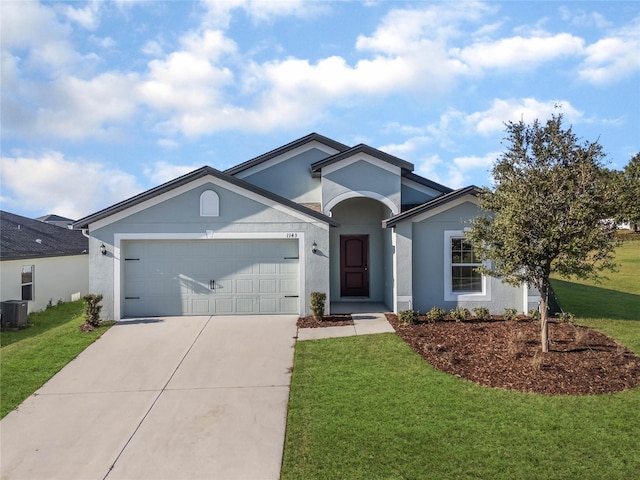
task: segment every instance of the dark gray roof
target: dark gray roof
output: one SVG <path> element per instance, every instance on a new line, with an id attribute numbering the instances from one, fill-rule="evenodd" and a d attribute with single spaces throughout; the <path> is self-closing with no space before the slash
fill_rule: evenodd
<path id="1" fill-rule="evenodd" d="M 79 231 L 75 231 L 0 210 L 0 260 L 10 260 L 49 257 L 77 255 L 88 253 L 88 239 Z"/>
<path id="2" fill-rule="evenodd" d="M 392 227 L 405 220 L 419 214 L 423 213 L 469 194 L 476 196 L 481 191 L 478 187 L 471 185 L 472 186 L 465 187 L 435 198 L 423 204 L 411 209 L 391 217 L 382 222 L 383 227 L 386 228 Z"/>
<path id="3" fill-rule="evenodd" d="M 411 163 L 364 144 L 360 144 L 356 146 L 319 161 L 311 165 L 311 170 L 315 175 L 319 174 L 322 168 L 338 162 L 342 160 L 350 157 L 359 153 L 365 153 L 385 162 L 389 163 L 400 168 L 405 172 L 409 172 L 414 169 L 414 165 Z"/>
<path id="4" fill-rule="evenodd" d="M 310 142 L 316 141 L 339 151 L 343 151 L 348 149 L 348 146 L 316 133 L 311 133 L 311 134 L 289 143 L 283 146 L 223 171 L 229 175 L 234 175 L 276 157 Z"/>
<path id="5" fill-rule="evenodd" d="M 407 172 L 403 176 L 410 180 L 428 187 L 439 191 L 445 194 L 449 193 L 454 190 L 450 188 L 432 181 L 411 172 Z"/>
<path id="6" fill-rule="evenodd" d="M 222 172 L 209 166 L 204 166 L 200 168 L 166 183 L 92 214 L 77 221 L 73 225 L 74 229 L 88 228 L 89 224 L 103 219 L 162 194 L 189 183 L 199 178 L 210 175 L 271 200 L 306 214 L 332 226 L 339 226 L 339 223 L 325 215 L 280 196 Z"/>

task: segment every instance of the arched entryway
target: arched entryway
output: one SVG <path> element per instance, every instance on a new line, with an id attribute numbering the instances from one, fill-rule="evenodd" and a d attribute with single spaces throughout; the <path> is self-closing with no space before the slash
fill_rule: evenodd
<path id="1" fill-rule="evenodd" d="M 391 209 L 378 200 L 364 197 L 353 197 L 340 202 L 332 207 L 331 216 L 340 223 L 340 227 L 330 229 L 330 249 L 332 256 L 330 260 L 331 292 L 332 302 L 368 302 L 389 304 L 392 298 L 392 258 L 391 231 L 382 228 L 381 221 L 391 216 Z"/>

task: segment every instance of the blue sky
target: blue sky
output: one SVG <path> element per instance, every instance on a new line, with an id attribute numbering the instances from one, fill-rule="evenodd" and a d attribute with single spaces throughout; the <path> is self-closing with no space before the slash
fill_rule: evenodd
<path id="1" fill-rule="evenodd" d="M 206 164 L 223 170 L 315 131 L 349 145 L 364 143 L 414 163 L 417 173 L 453 188 L 469 185 L 490 186 L 490 167 L 503 149 L 504 122 L 544 120 L 559 112 L 581 139 L 601 142 L 611 167 L 621 169 L 640 148 L 640 2 L 532 2 L 267 1 L 233 0 L 201 2 L 157 1 L 28 2 L 0 0 L 2 58 L 1 209 L 32 217 L 53 213 L 77 219 Z"/>

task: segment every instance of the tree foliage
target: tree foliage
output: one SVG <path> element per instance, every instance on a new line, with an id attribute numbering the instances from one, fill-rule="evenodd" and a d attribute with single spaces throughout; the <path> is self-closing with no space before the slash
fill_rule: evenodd
<path id="1" fill-rule="evenodd" d="M 637 153 L 629 162 L 619 174 L 617 183 L 619 207 L 617 219 L 621 221 L 627 221 L 636 226 L 640 223 L 640 153 Z"/>
<path id="2" fill-rule="evenodd" d="M 491 268 L 483 267 L 482 273 L 503 278 L 503 282 L 515 285 L 525 283 L 538 289 L 541 295 L 541 335 L 542 351 L 548 351 L 547 299 L 549 277 L 552 272 L 581 278 L 596 277 L 603 268 L 613 268 L 613 226 L 603 220 L 611 217 L 614 210 L 614 197 L 602 163 L 604 154 L 598 142 L 580 142 L 571 128 L 563 129 L 562 115 L 554 115 L 542 125 L 538 120 L 529 125 L 522 121 L 506 123 L 506 150 L 493 166 L 494 189 L 485 189 L 479 194 L 480 207 L 487 213 L 475 219 L 468 237 L 483 260 L 490 260 Z"/>

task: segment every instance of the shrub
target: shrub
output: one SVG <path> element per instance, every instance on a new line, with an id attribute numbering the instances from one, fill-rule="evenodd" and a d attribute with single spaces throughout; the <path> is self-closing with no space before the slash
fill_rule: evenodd
<path id="1" fill-rule="evenodd" d="M 425 314 L 427 320 L 431 323 L 435 323 L 435 322 L 444 320 L 446 314 L 445 310 L 442 309 L 438 307 L 434 307 Z"/>
<path id="2" fill-rule="evenodd" d="M 513 308 L 506 308 L 505 307 L 503 316 L 505 321 L 513 321 L 517 320 L 517 310 Z"/>
<path id="3" fill-rule="evenodd" d="M 562 312 L 559 316 L 558 318 L 560 322 L 574 324 L 575 322 L 575 315 L 569 312 Z"/>
<path id="4" fill-rule="evenodd" d="M 537 309 L 530 309 L 528 313 L 529 317 L 535 320 L 540 320 L 541 318 L 541 314 L 539 310 Z"/>
<path id="5" fill-rule="evenodd" d="M 326 298 L 326 293 L 318 292 L 311 292 L 310 297 L 310 305 L 313 317 L 318 321 L 322 321 L 324 315 Z"/>
<path id="6" fill-rule="evenodd" d="M 95 328 L 99 326 L 100 322 L 100 312 L 102 308 L 102 305 L 99 305 L 103 297 L 101 294 L 89 294 L 82 297 L 85 302 L 85 323 L 89 326 Z"/>
<path id="7" fill-rule="evenodd" d="M 419 312 L 412 310 L 404 310 L 399 312 L 399 316 L 398 316 L 401 321 L 407 324 L 416 324 L 418 321 Z"/>
<path id="8" fill-rule="evenodd" d="M 483 321 L 487 321 L 491 319 L 491 317 L 489 309 L 485 307 L 477 307 L 472 309 L 475 315 L 479 320 Z"/>
<path id="9" fill-rule="evenodd" d="M 459 306 L 454 309 L 450 310 L 449 314 L 451 318 L 457 322 L 461 322 L 467 319 L 468 316 L 470 316 L 470 312 L 467 308 L 461 307 Z"/>

